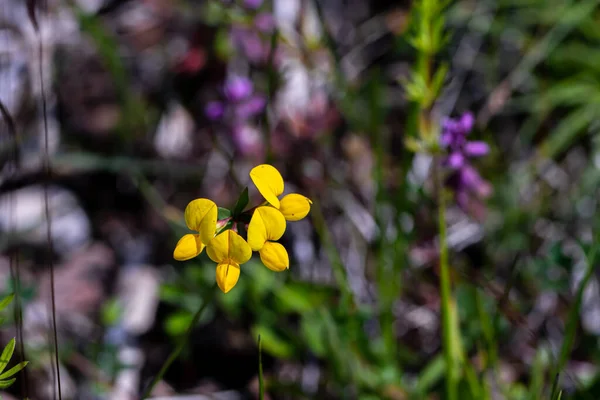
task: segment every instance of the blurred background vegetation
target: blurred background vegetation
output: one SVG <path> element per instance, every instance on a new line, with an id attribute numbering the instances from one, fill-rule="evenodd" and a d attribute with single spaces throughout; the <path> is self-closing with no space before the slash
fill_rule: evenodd
<path id="1" fill-rule="evenodd" d="M 459 1 L 307 0 L 51 0 L 39 1 L 1 0 L 0 11 L 0 295 L 16 295 L 2 314 L 1 348 L 17 337 L 12 364 L 29 361 L 2 398 L 59 399 L 72 399 L 138 399 L 181 338 L 199 307 L 206 307 L 181 353 L 152 393 L 162 399 L 250 399 L 259 397 L 258 335 L 261 339 L 265 399 L 600 399 L 600 289 L 596 262 L 600 168 L 600 9 L 598 0 L 463 0 Z M 268 270 L 255 258 L 243 266 L 239 284 L 227 294 L 213 292 L 216 271 L 205 254 L 184 263 L 171 258 L 177 239 L 187 232 L 182 212 L 189 201 L 204 196 L 229 209 L 249 182 L 248 170 L 267 161 L 278 168 L 286 181 L 286 191 L 305 194 L 315 202 L 308 219 L 289 225 L 282 241 L 290 253 L 290 270 L 278 274 Z M 438 213 L 442 195 L 434 171 L 440 126 L 445 117 L 458 117 L 473 112 L 476 124 L 468 138 L 487 142 L 491 152 L 473 163 L 492 191 L 459 205 L 448 195 L 444 213 Z M 243 108 L 227 99 L 223 90 L 233 76 L 251 80 L 254 106 Z M 445 302 L 440 293 L 440 243 L 447 244 L 452 299 Z M 458 320 L 450 342 L 444 341 L 442 309 L 455 300 Z M 456 365 L 449 364 L 448 347 L 455 348 Z M 251 204 L 259 203 L 260 195 L 250 187 Z M 447 232 L 440 237 L 440 214 Z M 454 378 L 456 394 L 447 390 Z"/>

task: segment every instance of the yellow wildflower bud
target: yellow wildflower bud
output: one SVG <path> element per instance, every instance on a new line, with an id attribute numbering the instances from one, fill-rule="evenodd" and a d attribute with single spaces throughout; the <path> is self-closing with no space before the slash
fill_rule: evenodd
<path id="1" fill-rule="evenodd" d="M 267 241 L 259 252 L 261 260 L 266 267 L 276 272 L 280 272 L 285 270 L 289 268 L 289 259 L 288 254 L 284 246 L 279 243 Z"/>
<path id="2" fill-rule="evenodd" d="M 277 208 L 279 208 L 280 204 L 278 197 L 284 192 L 284 182 L 282 176 L 276 168 L 267 164 L 263 164 L 255 167 L 250 171 L 250 177 L 263 197 L 272 205 Z"/>
<path id="3" fill-rule="evenodd" d="M 209 243 L 214 236 L 216 228 L 218 209 L 215 203 L 208 199 L 200 198 L 189 203 L 185 210 L 185 222 L 189 229 L 195 231 L 199 232 L 199 236 L 202 243 Z"/>
<path id="4" fill-rule="evenodd" d="M 238 281 L 240 273 L 240 265 L 248 261 L 252 255 L 252 250 L 246 241 L 238 234 L 232 230 L 226 230 L 211 240 L 207 247 L 207 254 L 209 258 L 218 264 L 216 270 L 216 280 L 219 287 L 225 294 L 232 289 Z"/>
<path id="5" fill-rule="evenodd" d="M 263 206 L 257 208 L 254 212 L 248 227 L 247 235 L 250 248 L 255 251 L 261 250 L 267 241 L 280 239 L 286 228 L 286 222 L 282 213 L 273 207 Z"/>
<path id="6" fill-rule="evenodd" d="M 201 253 L 205 246 L 200 239 L 198 234 L 186 234 L 179 240 L 174 251 L 173 256 L 175 260 L 182 261 L 188 260 L 195 257 Z"/>
<path id="7" fill-rule="evenodd" d="M 297 221 L 303 219 L 309 213 L 312 201 L 306 197 L 302 195 L 293 193 L 285 196 L 281 199 L 279 209 L 284 216 L 286 220 L 291 221 Z"/>

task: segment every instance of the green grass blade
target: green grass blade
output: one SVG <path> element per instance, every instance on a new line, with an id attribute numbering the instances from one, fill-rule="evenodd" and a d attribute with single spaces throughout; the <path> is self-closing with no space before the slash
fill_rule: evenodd
<path id="1" fill-rule="evenodd" d="M 259 376 L 258 374 L 259 380 L 259 400 L 264 400 L 264 379 L 263 374 L 262 353 L 262 348 L 261 337 L 262 336 L 258 335 L 258 340 L 259 362 L 259 366 L 258 370 Z"/>
<path id="2" fill-rule="evenodd" d="M 559 375 L 565 366 L 573 345 L 578 324 L 579 316 L 579 312 L 582 304 L 584 292 L 594 273 L 594 265 L 597 252 L 598 246 L 595 242 L 587 256 L 587 268 L 584 277 L 580 283 L 577 292 L 575 302 L 569 312 L 568 321 L 567 321 L 565 334 L 557 362 L 553 370 L 552 376 L 556 378 L 553 384 L 550 399 L 555 400 L 560 399 L 560 392 L 557 391 L 558 387 Z"/>

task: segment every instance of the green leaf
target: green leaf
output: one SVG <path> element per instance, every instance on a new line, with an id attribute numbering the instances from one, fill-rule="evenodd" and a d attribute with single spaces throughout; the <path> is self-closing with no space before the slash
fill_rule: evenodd
<path id="1" fill-rule="evenodd" d="M 260 335 L 263 348 L 263 350 L 278 358 L 288 359 L 293 355 L 294 351 L 292 345 L 281 338 L 269 325 L 260 324 L 253 327 L 253 335 L 256 336 Z"/>
<path id="2" fill-rule="evenodd" d="M 544 157 L 553 158 L 558 154 L 568 149 L 577 138 L 582 134 L 586 132 L 586 128 L 598 117 L 598 103 L 592 103 L 585 107 L 576 110 L 572 112 L 559 123 L 550 136 L 540 147 L 540 152 Z"/>
<path id="3" fill-rule="evenodd" d="M 229 209 L 221 207 L 218 207 L 218 220 L 222 220 L 230 217 L 231 216 L 231 212 Z"/>
<path id="4" fill-rule="evenodd" d="M 247 237 L 246 223 L 242 222 L 238 222 L 236 225 L 238 230 L 238 233 L 243 237 Z"/>
<path id="5" fill-rule="evenodd" d="M 249 187 L 246 187 L 239 197 L 233 209 L 232 213 L 233 219 L 237 219 L 238 216 L 242 213 L 244 209 L 247 205 L 249 201 L 248 188 Z"/>
<path id="6" fill-rule="evenodd" d="M 214 39 L 213 44 L 215 52 L 218 58 L 222 60 L 228 60 L 231 56 L 233 52 L 233 49 L 231 45 L 229 36 L 229 32 L 226 28 L 222 28 L 217 31 Z"/>
<path id="7" fill-rule="evenodd" d="M 312 352 L 318 356 L 323 357 L 326 355 L 327 350 L 324 339 L 325 339 L 325 328 L 317 315 L 312 314 L 307 314 L 302 318 L 300 327 L 304 342 L 308 345 Z"/>
<path id="8" fill-rule="evenodd" d="M 12 378 L 12 379 L 4 381 L 0 381 L 0 389 L 8 388 L 10 386 L 16 381 L 16 378 Z"/>
<path id="9" fill-rule="evenodd" d="M 0 311 L 7 307 L 12 301 L 14 297 L 14 294 L 10 294 L 0 301 Z"/>
<path id="10" fill-rule="evenodd" d="M 171 336 L 178 336 L 184 333 L 192 320 L 193 316 L 190 312 L 186 311 L 181 311 L 170 315 L 166 320 L 164 324 L 165 331 Z"/>
<path id="11" fill-rule="evenodd" d="M 14 375 L 20 371 L 27 366 L 29 362 L 25 361 L 18 364 L 9 370 L 0 375 L 0 380 L 3 380 L 10 377 Z"/>
<path id="12" fill-rule="evenodd" d="M 120 304 L 117 299 L 112 298 L 105 302 L 101 309 L 101 319 L 104 326 L 111 326 L 116 325 L 122 313 L 122 309 Z"/>
<path id="13" fill-rule="evenodd" d="M 422 370 L 419 376 L 417 384 L 415 388 L 415 393 L 421 395 L 425 395 L 429 391 L 442 380 L 445 372 L 445 362 L 444 358 L 440 354 L 431 360 Z"/>
<path id="14" fill-rule="evenodd" d="M 5 369 L 8 364 L 9 363 L 14 351 L 15 347 L 15 338 L 13 338 L 6 346 L 0 356 L 0 374 Z"/>

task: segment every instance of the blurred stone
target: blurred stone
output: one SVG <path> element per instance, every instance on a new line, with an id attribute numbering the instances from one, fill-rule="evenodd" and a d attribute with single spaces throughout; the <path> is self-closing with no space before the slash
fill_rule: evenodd
<path id="1" fill-rule="evenodd" d="M 161 118 L 155 135 L 154 144 L 156 150 L 162 157 L 169 158 L 185 158 L 189 156 L 193 148 L 192 140 L 195 124 L 193 119 L 187 110 L 179 102 L 171 102 Z"/>
<path id="2" fill-rule="evenodd" d="M 25 243 L 43 245 L 47 243 L 47 229 L 45 212 L 44 191 L 42 185 L 33 185 L 0 196 L 0 231 L 5 233 L 12 232 L 18 235 L 18 239 Z M 65 189 L 52 185 L 48 190 L 48 204 L 51 221 L 51 237 L 55 252 L 63 255 L 82 247 L 89 241 L 91 234 L 90 221 L 75 196 Z"/>
<path id="3" fill-rule="evenodd" d="M 122 6 L 113 20 L 116 25 L 115 28 L 118 33 L 126 35 L 129 42 L 136 50 L 140 51 L 156 45 L 163 39 L 165 32 L 165 19 L 169 14 L 165 13 L 166 9 L 162 9 L 160 14 L 146 2 L 138 1 L 134 2 L 129 2 Z"/>
<path id="4" fill-rule="evenodd" d="M 239 392 L 233 391 L 225 391 L 221 392 L 212 393 L 209 395 L 181 395 L 152 397 L 153 400 L 241 400 L 244 398 Z"/>
<path id="5" fill-rule="evenodd" d="M 118 296 L 124 308 L 121 320 L 124 328 L 130 335 L 140 335 L 148 331 L 154 324 L 159 301 L 160 280 L 158 274 L 152 267 L 143 266 L 129 268 L 121 273 L 118 285 Z"/>
<path id="6" fill-rule="evenodd" d="M 56 373 L 54 370 L 55 369 L 54 360 L 49 358 L 40 363 L 43 372 L 37 374 L 39 381 L 34 388 L 34 394 L 31 398 L 38 399 L 52 399 L 56 397 L 56 393 L 58 393 L 58 384 L 54 377 Z M 73 400 L 77 399 L 77 387 L 73 378 L 63 364 L 59 364 L 61 397 L 64 400 Z"/>
<path id="7" fill-rule="evenodd" d="M 132 394 L 138 392 L 140 376 L 140 370 L 144 361 L 144 354 L 140 349 L 132 347 L 125 347 L 119 351 L 118 357 L 119 361 L 123 365 L 127 365 L 128 367 L 121 370 L 117 375 L 111 397 L 114 400 L 129 400 L 132 398 Z"/>
<path id="8" fill-rule="evenodd" d="M 105 245 L 97 243 L 91 245 L 81 249 L 70 257 L 63 263 L 55 266 L 54 279 L 54 298 L 57 317 L 64 327 L 68 327 L 79 335 L 86 336 L 85 329 L 91 329 L 91 322 L 100 309 L 102 303 L 106 297 L 105 281 L 109 272 L 114 267 L 115 259 L 113 251 Z M 50 284 L 50 271 L 45 271 L 39 279 L 38 300 L 45 304 L 50 304 L 51 299 Z M 46 320 L 38 321 L 44 324 Z"/>
<path id="9" fill-rule="evenodd" d="M 90 42 L 86 41 L 81 41 L 68 46 L 62 47 L 57 65 L 57 79 L 62 82 L 57 88 L 58 97 L 63 110 L 65 130 L 79 136 L 89 136 L 97 138 L 105 138 L 113 133 L 122 117 L 117 90 L 112 76 Z"/>

